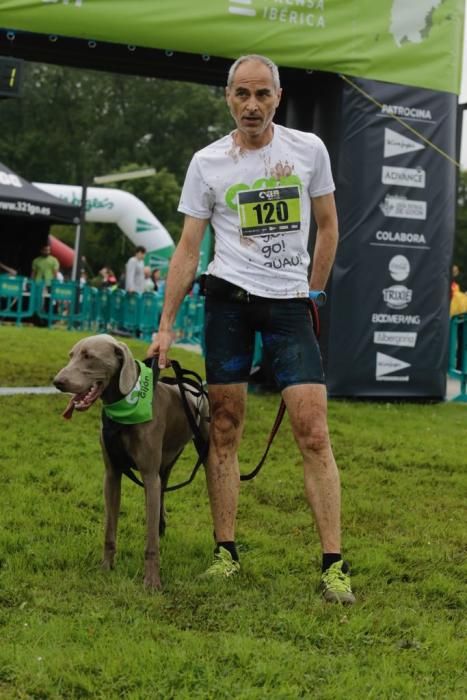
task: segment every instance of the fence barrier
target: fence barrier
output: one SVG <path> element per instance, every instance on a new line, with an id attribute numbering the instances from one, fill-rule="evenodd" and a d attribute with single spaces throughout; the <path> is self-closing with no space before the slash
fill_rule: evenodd
<path id="1" fill-rule="evenodd" d="M 449 359 L 448 375 L 452 378 L 460 380 L 460 393 L 451 400 L 461 402 L 467 402 L 467 313 L 452 316 L 450 322 Z"/>
<path id="2" fill-rule="evenodd" d="M 158 330 L 163 301 L 162 293 L 146 292 L 142 294 L 128 293 L 121 289 L 95 288 L 89 285 L 80 286 L 77 282 L 60 282 L 55 280 L 47 287 L 43 282 L 37 283 L 30 278 L 0 274 L 0 322 L 15 322 L 17 326 L 25 322 L 31 322 L 51 328 L 58 325 L 70 329 L 90 330 L 96 333 L 113 332 L 149 341 L 153 333 Z M 185 297 L 177 316 L 174 328 L 177 343 L 202 344 L 204 317 L 204 298 L 196 294 Z"/>

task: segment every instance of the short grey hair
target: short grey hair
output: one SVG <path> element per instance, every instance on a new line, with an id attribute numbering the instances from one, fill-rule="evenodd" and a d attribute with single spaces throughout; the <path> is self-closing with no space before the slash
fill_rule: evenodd
<path id="1" fill-rule="evenodd" d="M 240 65 L 246 62 L 253 61 L 257 61 L 262 63 L 268 67 L 271 72 L 274 86 L 277 91 L 281 88 L 279 72 L 277 65 L 270 59 L 262 55 L 254 54 L 250 54 L 239 57 L 231 66 L 228 73 L 227 83 L 227 87 L 231 87 L 234 77 L 235 72 Z"/>

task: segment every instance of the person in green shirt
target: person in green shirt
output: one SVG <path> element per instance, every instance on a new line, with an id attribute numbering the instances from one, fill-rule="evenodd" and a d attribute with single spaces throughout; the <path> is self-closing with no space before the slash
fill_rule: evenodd
<path id="1" fill-rule="evenodd" d="M 46 244 L 41 247 L 39 256 L 32 261 L 32 270 L 31 277 L 37 282 L 44 281 L 48 287 L 51 283 L 54 278 L 55 279 L 59 270 L 59 261 L 51 253 L 50 245 Z"/>

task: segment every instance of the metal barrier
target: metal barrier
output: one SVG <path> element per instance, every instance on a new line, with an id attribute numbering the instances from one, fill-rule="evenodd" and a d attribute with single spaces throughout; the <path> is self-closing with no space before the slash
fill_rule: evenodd
<path id="1" fill-rule="evenodd" d="M 33 316 L 35 308 L 35 286 L 33 281 L 23 276 L 11 276 L 2 274 L 0 277 L 0 319 L 14 320 L 17 325 L 21 325 L 22 321 Z"/>
<path id="2" fill-rule="evenodd" d="M 95 288 L 89 285 L 80 286 L 77 282 L 70 281 L 62 282 L 55 280 L 48 286 L 43 282 L 36 283 L 29 278 L 4 275 L 0 275 L 0 320 L 14 321 L 18 326 L 26 319 L 35 319 L 50 328 L 56 325 L 64 325 L 69 329 L 82 329 L 98 332 L 120 332 L 149 341 L 153 333 L 158 329 L 163 303 L 163 297 L 160 293 L 146 292 L 141 295 L 134 293 L 126 293 L 123 289 Z M 196 294 L 186 296 L 181 305 L 174 324 L 175 342 L 196 345 L 203 345 L 204 314 L 204 298 Z"/>
<path id="3" fill-rule="evenodd" d="M 448 374 L 451 378 L 460 380 L 460 393 L 451 400 L 458 402 L 467 402 L 467 313 L 451 316 L 450 325 L 449 360 Z"/>

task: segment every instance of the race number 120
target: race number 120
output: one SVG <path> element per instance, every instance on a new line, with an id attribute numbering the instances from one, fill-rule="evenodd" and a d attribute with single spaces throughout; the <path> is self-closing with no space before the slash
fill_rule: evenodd
<path id="1" fill-rule="evenodd" d="M 247 190 L 238 192 L 238 210 L 242 235 L 251 236 L 299 231 L 300 227 L 300 194 L 298 186 L 279 186 L 274 188 L 255 190 Z"/>

